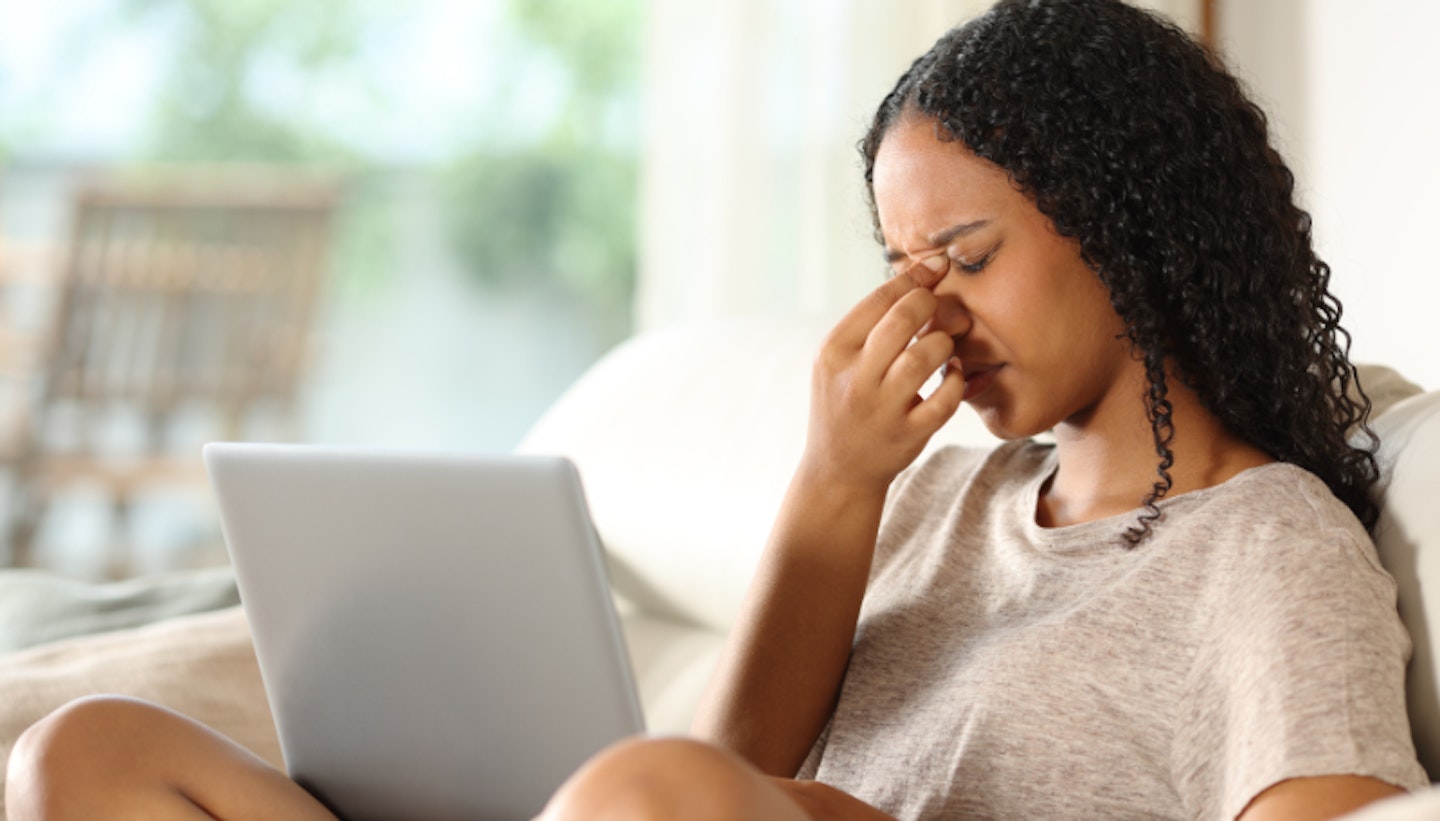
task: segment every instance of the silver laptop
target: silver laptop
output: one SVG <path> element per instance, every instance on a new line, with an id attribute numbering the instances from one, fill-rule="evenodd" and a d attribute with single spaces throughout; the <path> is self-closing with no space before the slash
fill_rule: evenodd
<path id="1" fill-rule="evenodd" d="M 561 458 L 428 454 L 311 446 L 214 443 L 203 449 L 288 771 L 332 810 L 345 819 L 529 819 L 580 764 L 610 742 L 643 729 L 641 711 L 596 537 L 574 466 Z"/>

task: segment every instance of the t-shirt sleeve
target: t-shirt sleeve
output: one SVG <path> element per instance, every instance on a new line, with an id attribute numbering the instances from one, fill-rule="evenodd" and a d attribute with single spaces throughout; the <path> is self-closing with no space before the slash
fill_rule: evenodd
<path id="1" fill-rule="evenodd" d="M 914 533 L 931 518 L 944 515 L 940 508 L 953 499 L 955 488 L 977 470 L 991 451 L 951 445 L 924 454 L 899 474 L 889 487 L 883 510 L 872 575 L 881 571 L 905 546 Z M 827 722 L 795 776 L 801 780 L 813 780 L 823 758 L 832 726 Z"/>
<path id="2" fill-rule="evenodd" d="M 1296 510 L 1239 540 L 1235 551 L 1219 566 L 1196 610 L 1198 647 L 1186 688 L 1172 759 L 1181 800 L 1193 818 L 1233 819 L 1266 788 L 1289 778 L 1341 774 L 1371 776 L 1410 790 L 1428 782 L 1416 760 L 1405 709 L 1404 676 L 1412 645 L 1397 614 L 1394 582 L 1379 565 L 1373 548 L 1359 525 L 1321 505 L 1309 510 Z"/>

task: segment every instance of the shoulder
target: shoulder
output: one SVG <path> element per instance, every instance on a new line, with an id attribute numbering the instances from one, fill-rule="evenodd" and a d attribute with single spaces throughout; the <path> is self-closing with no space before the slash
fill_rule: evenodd
<path id="1" fill-rule="evenodd" d="M 1177 498 L 1166 511 L 1178 530 L 1204 537 L 1211 558 L 1225 567 L 1230 585 L 1238 578 L 1271 578 L 1292 582 L 1316 572 L 1368 578 L 1384 586 L 1393 597 L 1393 586 L 1382 566 L 1370 537 L 1356 517 L 1319 478 L 1301 468 L 1285 463 L 1275 463 L 1247 471 L 1216 487 Z"/>
<path id="2" fill-rule="evenodd" d="M 1201 651 L 1198 662 L 1225 678 L 1241 682 L 1254 675 L 1270 682 L 1329 682 L 1359 670 L 1402 672 L 1412 646 L 1398 615 L 1396 584 L 1380 563 L 1373 542 L 1353 514 L 1318 478 L 1295 466 L 1277 464 L 1249 471 L 1203 497 L 1190 513 L 1198 519 L 1177 529 L 1189 533 L 1195 559 L 1180 561 L 1196 579 L 1196 627 Z M 1298 685 L 1286 699 L 1300 702 Z"/>
<path id="3" fill-rule="evenodd" d="M 1195 806 L 1222 808 L 1224 817 L 1235 817 L 1260 790 L 1287 779 L 1314 775 L 1369 774 L 1400 785 L 1422 782 L 1409 741 L 1402 684 L 1411 644 L 1397 613 L 1394 582 L 1379 563 L 1373 544 L 1355 516 L 1318 478 L 1292 465 L 1274 464 L 1248 471 L 1217 487 L 1172 499 L 1173 521 L 1159 525 L 1157 534 L 1170 525 L 1183 542 L 1167 545 L 1174 569 L 1193 580 L 1199 594 L 1191 613 L 1192 660 L 1176 747 L 1181 781 Z"/>
<path id="4" fill-rule="evenodd" d="M 1224 483 L 1177 497 L 1172 502 L 1194 501 L 1188 506 L 1212 515 L 1226 509 L 1232 511 L 1232 518 L 1247 518 L 1252 520 L 1296 523 L 1313 521 L 1326 527 L 1337 526 L 1348 528 L 1350 523 L 1359 524 L 1349 509 L 1334 496 L 1320 479 L 1302 468 L 1284 462 L 1275 462 L 1241 472 Z"/>

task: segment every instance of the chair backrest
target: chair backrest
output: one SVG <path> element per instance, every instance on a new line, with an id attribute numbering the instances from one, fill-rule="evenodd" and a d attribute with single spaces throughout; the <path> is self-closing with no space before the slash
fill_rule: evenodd
<path id="1" fill-rule="evenodd" d="M 88 183 L 77 192 L 41 395 L 42 409 L 72 404 L 81 418 L 97 408 L 124 405 L 144 416 L 151 440 L 161 435 L 167 416 L 186 403 L 200 402 L 224 417 L 225 435 L 234 435 L 248 406 L 260 399 L 288 400 L 296 391 L 327 245 L 335 188 L 323 182 L 286 180 L 260 175 L 208 174 L 107 180 Z"/>

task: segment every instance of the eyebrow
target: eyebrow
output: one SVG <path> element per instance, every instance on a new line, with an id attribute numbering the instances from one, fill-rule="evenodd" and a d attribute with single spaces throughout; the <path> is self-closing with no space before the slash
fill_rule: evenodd
<path id="1" fill-rule="evenodd" d="M 991 223 L 991 219 L 982 219 L 971 222 L 958 224 L 941 230 L 929 236 L 926 240 L 931 247 L 943 247 L 956 239 L 967 235 L 987 226 Z M 906 256 L 904 252 L 887 247 L 885 255 L 887 263 L 892 264 Z"/>

